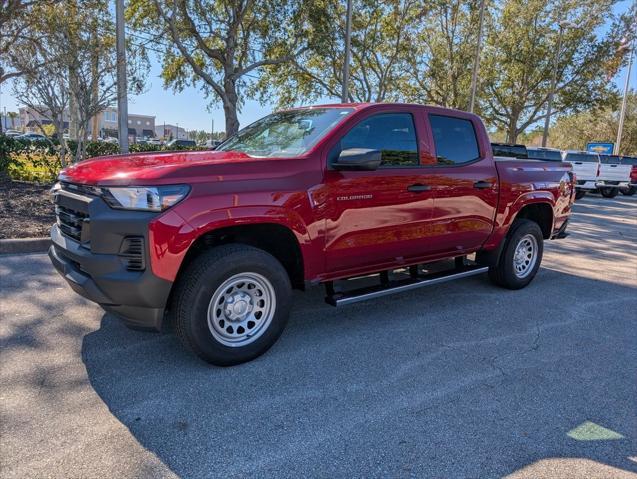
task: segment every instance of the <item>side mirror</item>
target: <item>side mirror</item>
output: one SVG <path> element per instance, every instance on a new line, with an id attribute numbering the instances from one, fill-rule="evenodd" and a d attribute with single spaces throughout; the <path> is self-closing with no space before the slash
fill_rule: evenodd
<path id="1" fill-rule="evenodd" d="M 337 159 L 332 164 L 332 168 L 336 170 L 353 171 L 372 171 L 378 169 L 381 163 L 381 153 L 379 150 L 360 148 L 350 148 L 341 151 L 341 152 Z"/>

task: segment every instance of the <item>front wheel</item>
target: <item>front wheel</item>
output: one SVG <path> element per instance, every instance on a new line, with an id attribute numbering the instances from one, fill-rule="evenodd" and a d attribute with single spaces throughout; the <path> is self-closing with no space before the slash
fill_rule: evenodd
<path id="1" fill-rule="evenodd" d="M 601 195 L 606 198 L 613 198 L 617 196 L 619 192 L 619 188 L 613 187 L 601 187 L 600 190 Z"/>
<path id="2" fill-rule="evenodd" d="M 630 187 L 622 188 L 621 187 L 620 191 L 623 195 L 628 196 L 632 196 L 637 192 L 637 188 L 634 186 L 628 186 Z"/>
<path id="3" fill-rule="evenodd" d="M 512 225 L 498 264 L 489 269 L 489 276 L 492 282 L 500 286 L 510 289 L 520 289 L 528 285 L 536 275 L 541 263 L 543 252 L 543 237 L 542 232 L 538 224 L 528 219 L 518 219 Z"/>
<path id="4" fill-rule="evenodd" d="M 216 247 L 194 259 L 180 279 L 176 299 L 176 334 L 185 346 L 207 362 L 221 366 L 230 366 L 251 360 L 265 353 L 281 335 L 288 318 L 291 299 L 291 285 L 287 272 L 275 257 L 262 250 L 242 244 L 230 244 Z"/>
<path id="5" fill-rule="evenodd" d="M 575 199 L 578 200 L 579 200 L 585 197 L 587 192 L 586 191 L 586 190 L 577 189 Z"/>

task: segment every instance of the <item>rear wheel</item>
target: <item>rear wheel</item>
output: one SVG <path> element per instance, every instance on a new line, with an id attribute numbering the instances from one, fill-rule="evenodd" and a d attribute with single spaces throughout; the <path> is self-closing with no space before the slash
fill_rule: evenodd
<path id="1" fill-rule="evenodd" d="M 606 198 L 612 198 L 616 197 L 619 192 L 619 188 L 613 187 L 601 187 L 600 190 L 601 195 Z"/>
<path id="2" fill-rule="evenodd" d="M 489 269 L 489 276 L 492 282 L 500 286 L 510 289 L 520 289 L 528 285 L 536 275 L 541 263 L 543 252 L 543 237 L 542 232 L 538 224 L 528 219 L 520 219 L 513 222 L 498 264 Z"/>
<path id="3" fill-rule="evenodd" d="M 586 196 L 586 190 L 583 190 L 580 189 L 576 190 L 576 197 L 575 195 L 576 200 L 582 199 L 582 198 Z"/>
<path id="4" fill-rule="evenodd" d="M 269 253 L 247 245 L 234 244 L 216 247 L 198 257 L 181 276 L 176 302 L 176 333 L 183 344 L 207 362 L 221 366 L 239 364 L 255 358 L 266 352 L 280 336 L 288 319 L 291 296 L 291 285 L 286 271 L 280 263 Z"/>
<path id="5" fill-rule="evenodd" d="M 637 188 L 634 186 L 630 186 L 626 188 L 621 188 L 620 191 L 623 195 L 628 196 L 632 196 L 637 192 Z"/>

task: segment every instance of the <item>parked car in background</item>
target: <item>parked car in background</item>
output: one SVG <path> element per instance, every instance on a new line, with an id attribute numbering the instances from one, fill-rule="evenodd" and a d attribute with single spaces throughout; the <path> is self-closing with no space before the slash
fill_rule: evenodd
<path id="1" fill-rule="evenodd" d="M 9 129 L 5 131 L 4 130 L 3 134 L 8 137 L 16 137 L 22 135 L 23 133 L 17 130 L 11 129 Z"/>
<path id="2" fill-rule="evenodd" d="M 147 140 L 147 144 L 152 145 L 161 145 L 161 141 L 159 139 L 155 138 L 152 138 Z"/>
<path id="3" fill-rule="evenodd" d="M 215 149 L 219 146 L 222 142 L 218 140 L 206 140 L 208 141 L 204 142 L 203 147 L 214 150 Z"/>
<path id="4" fill-rule="evenodd" d="M 597 154 L 584 151 L 574 150 L 568 150 L 561 153 L 563 160 L 572 164 L 573 170 L 577 180 L 576 189 L 576 199 L 582 199 L 587 193 L 597 189 L 597 181 L 599 170 L 600 160 Z"/>
<path id="5" fill-rule="evenodd" d="M 525 145 L 517 144 L 493 143 L 492 141 L 491 145 L 494 157 L 507 157 L 512 158 L 527 159 L 528 157 L 527 147 Z"/>
<path id="6" fill-rule="evenodd" d="M 623 195 L 630 196 L 634 195 L 637 190 L 637 157 L 629 156 L 622 156 L 621 159 L 621 164 L 631 166 L 630 181 L 628 187 L 620 187 L 620 191 Z"/>
<path id="7" fill-rule="evenodd" d="M 528 158 L 531 159 L 546 161 L 555 161 L 562 162 L 562 154 L 561 150 L 551 148 L 539 147 L 527 147 Z"/>
<path id="8" fill-rule="evenodd" d="M 16 139 L 32 141 L 48 141 L 48 138 L 44 135 L 37 133 L 31 132 L 29 132 L 15 137 Z"/>
<path id="9" fill-rule="evenodd" d="M 600 159 L 600 168 L 596 185 L 601 195 L 608 198 L 612 198 L 618 195 L 620 188 L 628 188 L 630 183 L 631 170 L 631 166 L 627 164 L 621 164 L 621 157 L 616 155 L 599 155 Z"/>
<path id="10" fill-rule="evenodd" d="M 193 140 L 181 139 L 175 139 L 167 143 L 167 147 L 169 148 L 174 147 L 195 147 L 197 143 Z"/>
<path id="11" fill-rule="evenodd" d="M 493 157 L 487 132 L 480 118 L 467 112 L 427 106 L 378 103 L 316 106 L 277 112 L 248 126 L 214 151 L 143 153 L 86 160 L 62 170 L 54 195 L 57 221 L 52 228 L 51 262 L 75 291 L 122 318 L 132 328 L 162 329 L 166 310 L 182 343 L 205 361 L 224 366 L 246 362 L 266 352 L 283 332 L 291 306 L 292 290 L 324 283 L 329 305 L 340 306 L 488 272 L 493 283 L 513 290 L 527 286 L 539 270 L 545 240 L 564 237 L 572 207 L 575 187 L 569 164 L 555 162 L 538 167 L 538 161 Z"/>

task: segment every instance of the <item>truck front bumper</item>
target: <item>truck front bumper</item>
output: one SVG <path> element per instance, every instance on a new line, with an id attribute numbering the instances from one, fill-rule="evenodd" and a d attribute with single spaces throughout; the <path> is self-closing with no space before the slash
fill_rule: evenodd
<path id="1" fill-rule="evenodd" d="M 148 235 L 149 221 L 155 216 L 147 213 L 111 210 L 101 198 L 82 195 L 63 191 L 57 194 L 55 199 L 58 222 L 51 229 L 52 244 L 48 253 L 53 265 L 74 291 L 124 320 L 127 325 L 142 329 L 160 330 L 172 283 L 155 275 L 150 268 L 148 248 Z"/>

